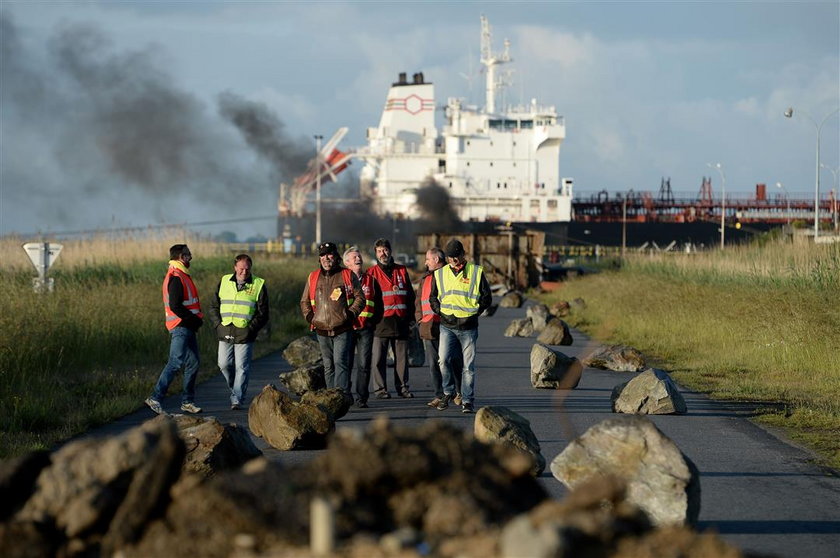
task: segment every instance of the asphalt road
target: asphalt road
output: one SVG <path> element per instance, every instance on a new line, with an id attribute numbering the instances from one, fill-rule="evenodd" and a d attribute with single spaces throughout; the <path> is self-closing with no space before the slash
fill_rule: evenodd
<path id="1" fill-rule="evenodd" d="M 749 421 L 749 409 L 743 405 L 713 401 L 698 393 L 682 390 L 689 410 L 686 415 L 649 417 L 697 466 L 701 475 L 702 502 L 698 530 L 713 530 L 738 548 L 785 557 L 840 558 L 840 477 L 811 464 L 809 453 L 785 442 Z M 573 439 L 591 426 L 611 416 L 610 394 L 614 385 L 626 381 L 634 375 L 586 368 L 578 388 L 569 391 L 537 390 L 531 387 L 529 356 L 535 338 L 504 338 L 503 331 L 513 318 L 525 317 L 525 309 L 499 309 L 493 317 L 481 318 L 477 360 L 476 408 L 489 405 L 507 406 L 529 420 L 548 464 Z M 376 415 L 385 414 L 401 425 L 417 425 L 428 419 L 446 420 L 465 429 L 473 429 L 474 415 L 463 415 L 455 405 L 441 412 L 424 405 L 433 397 L 426 367 L 410 369 L 410 385 L 416 399 L 370 400 L 370 409 L 354 409 L 338 422 L 337 428 L 364 429 Z M 221 375 L 197 387 L 197 402 L 206 413 L 224 421 L 247 425 L 247 410 L 229 411 L 227 387 Z M 277 375 L 290 369 L 279 352 L 254 362 L 248 397 L 254 397 L 267 382 L 282 388 Z M 307 463 L 317 451 L 277 451 L 256 437 L 254 441 L 268 459 L 288 465 Z M 146 407 L 90 434 L 95 435 L 115 434 L 154 416 Z M 581 333 L 573 330 L 574 345 L 558 349 L 569 355 L 583 357 L 598 345 Z M 567 489 L 546 470 L 539 480 L 553 497 L 562 497 Z M 168 412 L 180 412 L 178 393 L 162 402 Z"/>

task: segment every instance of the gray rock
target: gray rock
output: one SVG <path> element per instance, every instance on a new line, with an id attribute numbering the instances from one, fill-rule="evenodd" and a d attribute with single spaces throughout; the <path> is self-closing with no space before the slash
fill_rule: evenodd
<path id="1" fill-rule="evenodd" d="M 318 406 L 327 411 L 333 422 L 346 415 L 350 408 L 353 400 L 339 388 L 331 388 L 320 390 L 307 392 L 301 398 L 301 403 Z"/>
<path id="2" fill-rule="evenodd" d="M 571 489 L 596 476 L 614 476 L 627 484 L 626 500 L 644 511 L 655 525 L 678 524 L 696 525 L 700 509 L 700 492 L 699 473 L 694 465 L 671 440 L 661 433 L 649 419 L 641 416 L 623 416 L 605 420 L 595 425 L 569 444 L 552 462 L 550 468 L 554 476 Z"/>
<path id="3" fill-rule="evenodd" d="M 543 304 L 533 304 L 526 309 L 526 316 L 530 317 L 535 331 L 542 331 L 551 317 L 548 307 Z"/>
<path id="4" fill-rule="evenodd" d="M 506 308 L 519 308 L 523 302 L 523 298 L 521 294 L 515 291 L 512 291 L 505 294 L 501 299 L 499 303 L 499 307 Z"/>
<path id="5" fill-rule="evenodd" d="M 74 550 L 79 554 L 101 542 L 102 555 L 111 555 L 110 550 L 132 541 L 141 535 L 145 524 L 154 511 L 166 506 L 171 486 L 180 475 L 185 447 L 172 420 L 162 419 L 149 421 L 121 435 L 103 440 L 85 439 L 70 443 L 53 453 L 51 465 L 43 470 L 38 478 L 35 491 L 17 515 L 16 520 L 51 524 L 67 539 L 74 539 Z"/>
<path id="6" fill-rule="evenodd" d="M 531 385 L 536 388 L 561 389 L 573 389 L 579 384 L 583 368 L 579 360 L 552 349 L 544 345 L 537 343 L 532 348 L 530 356 L 531 372 Z"/>
<path id="7" fill-rule="evenodd" d="M 526 556 L 530 558 L 553 558 L 566 555 L 565 550 L 566 545 L 560 529 L 555 525 L 547 523 L 537 526 L 527 514 L 522 514 L 509 521 L 503 528 L 499 538 L 500 556 L 504 558 L 520 558 Z"/>
<path id="8" fill-rule="evenodd" d="M 299 338 L 290 343 L 283 352 L 283 356 L 292 367 L 298 368 L 317 363 L 322 359 L 319 345 L 316 339 L 312 335 Z"/>
<path id="9" fill-rule="evenodd" d="M 310 391 L 315 391 L 326 388 L 323 363 L 319 362 L 305 366 L 289 372 L 282 373 L 278 376 L 281 382 L 290 392 L 300 396 Z"/>
<path id="10" fill-rule="evenodd" d="M 687 412 L 685 401 L 675 384 L 667 373 L 659 369 L 649 368 L 631 380 L 615 387 L 612 393 L 611 400 L 613 412 L 633 414 L 683 414 Z"/>
<path id="11" fill-rule="evenodd" d="M 529 421 L 513 411 L 503 406 L 489 406 L 480 408 L 476 414 L 474 424 L 474 434 L 476 439 L 485 443 L 500 443 L 515 447 L 530 456 L 533 461 L 532 474 L 538 476 L 545 468 L 545 458 L 541 455 L 539 442 L 531 429 Z"/>
<path id="12" fill-rule="evenodd" d="M 251 459 L 261 456 L 262 452 L 254 445 L 248 432 L 245 428 L 232 423 L 223 424 L 214 417 L 203 417 L 179 414 L 171 416 L 178 429 L 178 434 L 184 442 L 187 451 L 183 466 L 184 471 L 207 477 L 226 469 L 235 469 Z M 165 420 L 162 415 L 153 420 Z"/>
<path id="13" fill-rule="evenodd" d="M 586 309 L 587 306 L 585 300 L 581 298 L 574 298 L 569 304 L 571 311 L 578 311 Z"/>
<path id="14" fill-rule="evenodd" d="M 566 301 L 559 301 L 552 304 L 549 309 L 552 315 L 556 317 L 565 317 L 569 315 L 571 308 L 570 303 Z"/>
<path id="15" fill-rule="evenodd" d="M 560 345 L 567 346 L 572 345 L 573 339 L 568 324 L 559 318 L 550 318 L 543 330 L 537 338 L 537 341 L 546 345 Z"/>
<path id="16" fill-rule="evenodd" d="M 302 447 L 325 448 L 327 435 L 333 431 L 334 424 L 329 414 L 318 406 L 295 402 L 284 392 L 277 390 L 275 386 L 269 384 L 253 399 L 248 412 L 249 428 L 254 435 L 261 437 L 274 448 L 282 450 L 289 450 Z"/>
<path id="17" fill-rule="evenodd" d="M 621 345 L 611 345 L 598 350 L 583 362 L 586 366 L 613 371 L 628 372 L 637 372 L 646 368 L 645 359 L 641 352 L 632 347 Z"/>
<path id="18" fill-rule="evenodd" d="M 529 337 L 534 334 L 534 328 L 531 319 L 527 317 L 525 318 L 512 320 L 508 327 L 506 329 L 504 333 L 505 337 Z"/>

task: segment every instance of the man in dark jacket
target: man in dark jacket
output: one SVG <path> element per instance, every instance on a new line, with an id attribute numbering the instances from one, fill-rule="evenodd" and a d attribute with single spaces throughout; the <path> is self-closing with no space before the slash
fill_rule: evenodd
<path id="1" fill-rule="evenodd" d="M 353 324 L 365 305 L 365 298 L 358 280 L 350 270 L 341 266 L 339 254 L 335 243 L 325 242 L 319 246 L 319 268 L 310 274 L 300 300 L 300 308 L 303 316 L 317 335 L 325 370 L 325 380 L 328 388 L 339 387 L 350 399 L 350 355 L 353 348 Z"/>
<path id="2" fill-rule="evenodd" d="M 416 300 L 415 311 L 415 319 L 419 325 L 419 334 L 424 344 L 426 360 L 429 364 L 430 376 L 435 396 L 427 405 L 431 407 L 437 407 L 441 402 L 444 396 L 441 370 L 439 360 L 440 316 L 432 310 L 430 302 L 431 289 L 434 282 L 434 272 L 441 268 L 445 265 L 445 256 L 443 250 L 436 246 L 426 251 L 425 262 L 426 272 L 420 280 L 419 285 L 419 293 Z M 457 405 L 461 405 L 461 355 L 457 351 L 450 354 L 455 387 L 455 396 L 452 401 Z"/>
<path id="3" fill-rule="evenodd" d="M 264 280 L 251 274 L 252 260 L 247 254 L 240 254 L 235 257 L 233 273 L 222 276 L 211 299 L 208 311 L 208 316 L 219 340 L 218 355 L 218 365 L 230 390 L 231 410 L 238 410 L 244 406 L 249 377 L 253 343 L 258 333 L 269 320 L 269 308 L 267 291 Z"/>
<path id="4" fill-rule="evenodd" d="M 462 400 L 461 410 L 465 413 L 472 413 L 474 409 L 474 385 L 476 344 L 478 336 L 478 316 L 492 304 L 492 293 L 481 266 L 467 262 L 464 247 L 460 241 L 452 239 L 447 244 L 444 250 L 448 264 L 435 272 L 430 297 L 430 305 L 433 311 L 440 315 L 440 351 L 439 358 L 444 387 L 444 397 L 436 408 L 441 411 L 447 408 L 455 393 L 455 385 L 450 356 L 455 351 L 461 352 L 463 365 L 461 390 Z"/>
<path id="5" fill-rule="evenodd" d="M 387 387 L 387 355 L 389 347 L 393 349 L 395 363 L 394 374 L 395 389 L 401 397 L 410 398 L 415 396 L 409 391 L 408 347 L 410 331 L 414 320 L 413 313 L 415 297 L 405 266 L 395 263 L 392 255 L 390 241 L 381 237 L 374 244 L 377 263 L 366 271 L 374 278 L 382 292 L 383 308 L 382 319 L 375 325 L 372 354 L 373 366 L 372 372 L 374 390 L 378 399 L 390 398 Z"/>
<path id="6" fill-rule="evenodd" d="M 165 314 L 165 324 L 171 335 L 168 361 L 161 373 L 151 396 L 145 400 L 145 404 L 153 411 L 159 414 L 163 413 L 161 402 L 176 374 L 183 368 L 184 376 L 181 410 L 190 413 L 199 413 L 202 409 L 194 404 L 195 382 L 199 366 L 199 351 L 195 332 L 204 324 L 198 293 L 189 271 L 192 255 L 186 243 L 171 246 L 169 266 L 163 281 L 162 292 Z"/>

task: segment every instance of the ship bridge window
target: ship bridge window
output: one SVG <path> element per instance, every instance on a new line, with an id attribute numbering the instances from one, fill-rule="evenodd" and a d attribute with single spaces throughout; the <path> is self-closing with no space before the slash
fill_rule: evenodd
<path id="1" fill-rule="evenodd" d="M 520 127 L 523 129 L 532 129 L 534 124 L 532 120 L 522 120 L 520 123 Z"/>
<path id="2" fill-rule="evenodd" d="M 504 129 L 507 130 L 513 130 L 517 128 L 517 121 L 515 120 L 505 120 L 504 123 Z"/>
<path id="3" fill-rule="evenodd" d="M 503 121 L 498 119 L 490 119 L 488 123 L 490 129 L 502 129 L 503 125 Z"/>
<path id="4" fill-rule="evenodd" d="M 547 202 L 548 209 L 549 208 L 556 209 L 558 204 L 557 205 L 557 200 L 553 199 L 549 199 Z"/>
<path id="5" fill-rule="evenodd" d="M 439 172 L 444 172 L 445 174 L 446 168 L 446 160 L 444 159 L 440 159 L 439 158 L 438 163 Z"/>

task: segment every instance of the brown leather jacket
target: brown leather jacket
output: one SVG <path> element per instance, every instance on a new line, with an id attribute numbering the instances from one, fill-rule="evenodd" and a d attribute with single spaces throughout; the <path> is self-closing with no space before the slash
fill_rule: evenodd
<path id="1" fill-rule="evenodd" d="M 342 267 L 337 267 L 328 273 L 321 268 L 316 284 L 314 296 L 310 296 L 310 280 L 307 279 L 300 301 L 300 307 L 303 316 L 312 327 L 317 334 L 325 336 L 334 336 L 352 329 L 354 320 L 365 306 L 365 298 L 357 277 L 353 273 L 349 273 L 354 302 L 348 307 L 347 302 L 347 291 Z M 311 302 L 314 298 L 315 302 L 314 310 Z"/>

